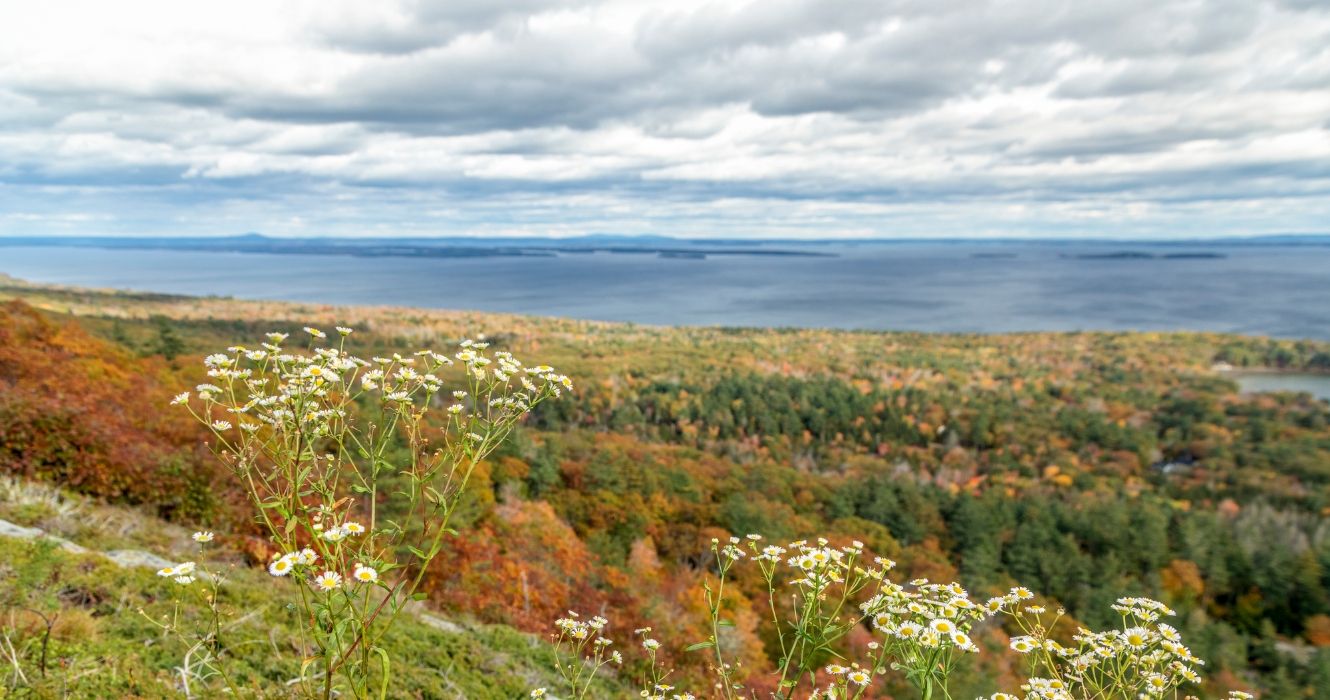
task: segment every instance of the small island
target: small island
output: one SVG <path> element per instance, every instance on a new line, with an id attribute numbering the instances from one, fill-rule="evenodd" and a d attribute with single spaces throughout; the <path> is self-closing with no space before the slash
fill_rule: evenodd
<path id="1" fill-rule="evenodd" d="M 1059 257 L 1082 260 L 1174 260 L 1197 259 L 1223 259 L 1228 258 L 1227 254 L 1210 252 L 1189 252 L 1167 253 L 1158 255 L 1151 253 L 1139 251 L 1114 251 L 1116 252 L 1098 253 L 1064 254 Z"/>

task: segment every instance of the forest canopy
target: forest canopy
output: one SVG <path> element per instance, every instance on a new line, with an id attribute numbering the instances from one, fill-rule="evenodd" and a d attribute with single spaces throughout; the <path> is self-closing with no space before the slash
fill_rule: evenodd
<path id="1" fill-rule="evenodd" d="M 305 324 L 355 326 L 354 349 L 365 356 L 481 336 L 497 349 L 547 359 L 579 385 L 565 400 L 547 403 L 478 469 L 470 485 L 476 504 L 456 515 L 474 534 L 445 546 L 421 589 L 441 608 L 543 634 L 564 610 L 614 608 L 624 628 L 655 624 L 662 638 L 699 639 L 692 588 L 705 578 L 708 541 L 758 531 L 773 540 L 825 535 L 862 540 L 874 552 L 894 558 L 905 576 L 960 581 L 979 594 L 1026 585 L 1088 626 L 1109 623 L 1111 602 L 1124 595 L 1150 596 L 1170 604 L 1198 656 L 1209 660 L 1207 690 L 1257 689 L 1272 698 L 1297 697 L 1330 686 L 1330 407 L 1307 394 L 1243 394 L 1214 364 L 1323 371 L 1330 366 L 1326 344 L 1192 333 L 1041 333 L 986 336 L 708 328 L 673 329 L 458 312 L 330 307 L 10 286 L 0 296 L 18 299 L 0 307 L 0 470 L 54 483 L 109 501 L 134 505 L 176 522 L 254 533 L 238 498 L 203 447 L 199 427 L 164 409 L 178 387 L 198 384 L 201 355 L 271 330 L 296 331 Z M 983 660 L 968 671 L 967 691 L 996 687 L 1015 670 Z M 669 649 L 661 651 L 685 678 L 701 673 L 703 660 Z M 772 640 L 755 638 L 755 665 L 770 657 Z M 738 582 L 744 595 L 757 599 L 751 582 Z"/>

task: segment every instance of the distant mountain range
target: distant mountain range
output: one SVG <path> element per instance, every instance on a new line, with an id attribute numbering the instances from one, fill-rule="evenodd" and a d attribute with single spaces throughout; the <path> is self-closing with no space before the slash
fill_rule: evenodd
<path id="1" fill-rule="evenodd" d="M 0 237 L 0 246 L 87 247 L 110 249 L 167 250 L 310 255 L 347 255 L 365 257 L 428 257 L 451 258 L 486 257 L 549 257 L 561 254 L 613 253 L 622 254 L 656 254 L 664 257 L 692 259 L 709 256 L 832 256 L 824 252 L 768 247 L 780 243 L 775 241 L 706 241 L 675 239 L 655 236 L 618 236 L 601 234 L 561 239 L 532 237 L 483 239 L 464 237 L 429 238 L 351 238 L 333 237 L 301 238 L 269 237 L 255 232 L 236 236 L 202 237 Z"/>
<path id="2" fill-rule="evenodd" d="M 33 236 L 0 236 L 0 246 L 26 246 L 156 250 L 179 250 L 250 253 L 318 255 L 345 255 L 365 257 L 428 257 L 451 258 L 488 257 L 549 257 L 562 254 L 652 254 L 675 259 L 696 259 L 711 256 L 830 256 L 835 254 L 816 249 L 828 245 L 849 246 L 927 244 L 1090 246 L 1174 247 L 1219 246 L 1330 246 L 1330 234 L 1283 234 L 1246 237 L 1174 240 L 1060 239 L 990 239 L 968 238 L 938 239 L 797 239 L 683 239 L 651 235 L 637 236 L 601 233 L 565 238 L 533 237 L 507 238 L 445 237 L 409 237 L 387 238 L 355 237 L 273 237 L 251 232 L 240 235 L 211 237 Z"/>

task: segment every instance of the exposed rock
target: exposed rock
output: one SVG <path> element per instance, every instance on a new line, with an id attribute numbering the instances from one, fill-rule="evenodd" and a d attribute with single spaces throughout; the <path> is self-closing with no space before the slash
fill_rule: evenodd
<path id="1" fill-rule="evenodd" d="M 44 536 L 56 543 L 64 550 L 78 554 L 87 553 L 89 550 L 66 539 L 49 534 L 38 528 L 24 527 L 0 518 L 0 536 L 18 539 L 36 539 Z"/>
<path id="2" fill-rule="evenodd" d="M 100 553 L 121 567 L 151 568 L 155 570 L 173 566 L 178 563 L 149 552 L 138 550 L 111 550 Z"/>
<path id="3" fill-rule="evenodd" d="M 420 611 L 416 611 L 416 617 L 423 623 L 438 630 L 448 633 L 455 634 L 461 634 L 465 632 L 465 628 L 453 622 L 438 616 Z"/>

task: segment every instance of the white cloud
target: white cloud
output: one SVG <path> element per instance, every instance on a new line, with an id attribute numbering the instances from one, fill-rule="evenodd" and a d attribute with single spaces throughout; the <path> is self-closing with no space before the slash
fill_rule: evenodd
<path id="1" fill-rule="evenodd" d="M 248 230 L 305 235 L 370 233 L 567 234 L 602 231 L 700 236 L 1174 235 L 1323 230 L 1330 194 L 1330 11 L 1316 3 L 1227 0 L 1129 0 L 1113 3 L 796 0 L 708 2 L 405 0 L 397 2 L 48 2 L 0 7 L 0 213 L 0 233 L 231 233 Z"/>

